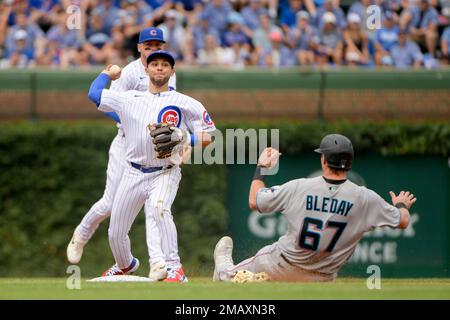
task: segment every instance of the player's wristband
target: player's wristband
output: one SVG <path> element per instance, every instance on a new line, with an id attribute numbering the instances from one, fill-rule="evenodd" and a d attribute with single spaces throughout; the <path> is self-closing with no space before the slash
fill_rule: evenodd
<path id="1" fill-rule="evenodd" d="M 395 204 L 395 207 L 399 209 L 403 208 L 408 209 L 406 205 L 402 202 L 397 202 L 399 203 Z"/>
<path id="2" fill-rule="evenodd" d="M 258 166 L 257 165 L 253 178 L 253 180 L 259 180 L 264 181 L 265 175 L 262 175 L 261 170 L 262 168 Z"/>
<path id="3" fill-rule="evenodd" d="M 190 139 L 190 144 L 192 147 L 196 145 L 198 141 L 198 138 L 195 134 L 191 134 Z"/>

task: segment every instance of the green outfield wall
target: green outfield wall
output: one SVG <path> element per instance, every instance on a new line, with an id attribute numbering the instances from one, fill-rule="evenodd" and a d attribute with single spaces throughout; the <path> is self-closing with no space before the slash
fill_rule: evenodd
<path id="1" fill-rule="evenodd" d="M 177 71 L 177 90 L 201 101 L 205 106 L 214 120 L 253 120 L 276 119 L 311 120 L 364 120 L 371 119 L 380 121 L 393 119 L 410 120 L 435 120 L 450 119 L 450 70 L 390 71 L 358 70 L 336 70 L 324 71 L 305 69 L 279 70 L 268 70 L 254 69 L 242 71 L 201 69 Z M 99 71 L 39 71 L 1 70 L 0 75 L 0 120 L 32 118 L 31 119 L 99 119 L 103 117 L 87 98 L 89 86 Z"/>

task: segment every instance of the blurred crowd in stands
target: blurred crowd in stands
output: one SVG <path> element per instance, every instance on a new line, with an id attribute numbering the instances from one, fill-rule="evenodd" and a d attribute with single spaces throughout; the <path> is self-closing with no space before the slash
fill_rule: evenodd
<path id="1" fill-rule="evenodd" d="M 450 0 L 372 0 L 348 1 L 344 4 L 337 0 L 121 0 L 2 0 L 0 7 L 0 68 L 18 67 L 26 68 L 43 66 L 62 69 L 87 68 L 111 63 L 123 66 L 138 56 L 136 45 L 140 30 L 150 26 L 156 26 L 162 29 L 167 43 L 165 49 L 176 55 L 177 65 L 243 68 L 247 66 L 275 67 L 311 66 L 332 68 L 341 66 L 375 68 L 438 68 L 449 64 L 450 23 Z M 377 28 L 373 26 L 378 16 L 380 24 Z M 366 10 L 376 4 L 375 11 Z"/>

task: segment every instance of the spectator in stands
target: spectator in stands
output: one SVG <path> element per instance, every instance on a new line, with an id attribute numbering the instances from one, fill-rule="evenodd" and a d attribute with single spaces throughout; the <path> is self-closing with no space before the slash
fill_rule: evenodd
<path id="1" fill-rule="evenodd" d="M 393 46 L 391 51 L 391 55 L 393 60 L 393 65 L 397 68 L 402 69 L 411 68 L 409 67 L 419 68 L 422 64 L 423 60 L 423 56 L 418 46 L 414 41 L 408 40 L 408 34 L 406 30 L 400 30 L 399 35 L 399 43 Z"/>
<path id="2" fill-rule="evenodd" d="M 186 15 L 190 13 L 190 12 L 197 13 L 203 10 L 203 0 L 174 0 L 174 2 L 176 10 Z"/>
<path id="3" fill-rule="evenodd" d="M 39 58 L 36 62 L 36 65 L 41 66 L 64 69 L 69 66 L 69 59 L 70 53 L 66 54 L 62 53 L 59 47 L 59 43 L 53 40 L 49 40 L 44 52 Z"/>
<path id="4" fill-rule="evenodd" d="M 14 32 L 13 37 L 14 43 L 15 41 L 14 49 L 8 52 L 7 57 L 6 55 L 7 61 L 7 66 L 10 67 L 25 68 L 34 65 L 34 60 L 35 56 L 34 51 L 32 47 L 28 47 L 26 42 L 28 35 L 26 31 L 22 29 L 19 29 Z"/>
<path id="5" fill-rule="evenodd" d="M 73 63 L 73 67 L 79 68 L 82 69 L 89 69 L 93 67 L 93 65 L 88 51 L 84 50 L 81 46 L 77 51 L 74 58 Z"/>
<path id="6" fill-rule="evenodd" d="M 284 10 L 281 14 L 280 19 L 280 23 L 282 28 L 284 32 L 288 32 L 289 28 L 295 26 L 296 22 L 296 14 L 301 10 L 306 10 L 306 9 L 303 5 L 303 1 L 301 0 L 289 0 L 289 4 L 288 8 Z"/>
<path id="7" fill-rule="evenodd" d="M 438 12 L 434 7 L 430 5 L 429 0 L 419 0 L 419 6 L 414 6 L 403 15 L 400 25 L 402 29 L 409 29 L 412 36 L 412 39 L 425 48 L 429 54 L 433 57 L 435 56 L 435 52 L 437 41 Z"/>
<path id="8" fill-rule="evenodd" d="M 253 37 L 254 53 L 253 51 L 252 58 L 253 64 L 258 65 L 259 63 L 260 56 L 262 56 L 264 52 L 268 52 L 271 50 L 272 46 L 271 42 L 269 38 L 269 34 L 273 31 L 280 33 L 282 32 L 281 28 L 273 23 L 270 18 L 268 14 L 263 14 L 259 16 L 260 20 L 260 27 L 254 32 Z"/>
<path id="9" fill-rule="evenodd" d="M 212 35 L 206 34 L 205 36 L 204 43 L 205 45 L 203 49 L 199 50 L 198 54 L 197 63 L 201 65 L 214 66 L 228 66 L 232 64 L 233 60 L 233 51 L 229 48 L 224 48 L 220 47 L 216 41 L 216 38 Z"/>
<path id="10" fill-rule="evenodd" d="M 214 29 L 220 34 L 223 35 L 226 30 L 228 22 L 228 16 L 233 11 L 228 1 L 222 0 L 212 0 L 207 3 L 204 9 L 202 14 L 208 21 L 208 25 Z"/>
<path id="11" fill-rule="evenodd" d="M 17 13 L 15 16 L 16 24 L 10 28 L 5 42 L 5 47 L 6 55 L 9 56 L 14 52 L 17 54 L 17 52 L 21 52 L 33 53 L 33 58 L 39 57 L 43 52 L 45 48 L 46 44 L 45 34 L 42 31 L 37 24 L 31 22 L 27 16 L 23 13 Z M 26 32 L 18 34 L 21 35 L 26 34 L 25 43 L 23 48 L 22 39 L 19 43 L 16 38 L 17 33 L 20 29 Z M 16 45 L 17 46 L 20 43 L 21 49 L 18 51 Z"/>
<path id="12" fill-rule="evenodd" d="M 253 33 L 251 29 L 246 26 L 246 23 L 242 15 L 237 12 L 233 12 L 229 15 L 228 20 L 229 22 L 228 29 L 224 36 L 224 41 L 225 45 L 232 48 L 233 52 L 233 61 L 232 66 L 235 68 L 241 68 L 251 63 L 250 55 L 251 49 L 251 40 Z"/>
<path id="13" fill-rule="evenodd" d="M 291 67 L 296 65 L 296 61 L 294 51 L 286 45 L 282 32 L 276 31 L 271 31 L 269 34 L 269 39 L 271 42 L 271 48 L 268 52 L 263 52 L 261 56 L 259 61 L 261 66 L 274 67 L 276 68 L 281 67 Z"/>
<path id="14" fill-rule="evenodd" d="M 367 15 L 367 8 L 375 3 L 374 2 L 373 0 L 358 0 L 360 1 L 355 1 L 350 7 L 348 11 L 348 14 L 352 13 L 357 14 L 360 18 L 361 21 L 366 21 Z"/>
<path id="15" fill-rule="evenodd" d="M 314 25 L 319 29 L 323 29 L 324 24 L 323 20 L 323 16 L 327 13 L 332 13 L 334 16 L 336 21 L 335 23 L 335 27 L 341 30 L 345 29 L 347 26 L 345 15 L 342 9 L 338 6 L 336 6 L 334 0 L 324 0 L 323 5 L 317 10 L 317 14 L 314 20 Z"/>
<path id="16" fill-rule="evenodd" d="M 259 20 L 259 16 L 262 14 L 266 14 L 268 13 L 266 8 L 264 8 L 262 4 L 262 0 L 250 0 L 248 5 L 241 10 L 241 13 L 247 27 L 253 31 L 259 28 L 260 21 Z"/>
<path id="17" fill-rule="evenodd" d="M 68 30 L 66 22 L 69 15 L 63 13 L 58 16 L 58 22 L 47 33 L 47 37 L 49 44 L 42 58 L 37 59 L 37 65 L 59 65 L 63 68 L 68 68 L 75 56 L 77 51 L 81 44 L 77 30 Z"/>
<path id="18" fill-rule="evenodd" d="M 285 32 L 291 27 L 293 27 L 296 23 L 296 15 L 300 10 L 304 10 L 308 11 L 311 15 L 315 15 L 317 10 L 313 0 L 288 0 L 288 3 L 281 6 L 280 24 L 282 28 Z"/>
<path id="19" fill-rule="evenodd" d="M 119 11 L 119 17 L 114 21 L 113 26 L 114 26 L 120 23 L 124 24 L 124 35 L 129 44 L 132 45 L 138 41 L 138 36 L 141 30 L 142 30 L 153 25 L 154 22 L 153 17 L 153 11 L 151 7 L 143 0 L 126 0 L 122 2 L 122 10 Z"/>
<path id="20" fill-rule="evenodd" d="M 377 4 L 381 6 L 382 7 L 384 12 L 388 12 L 388 11 L 396 13 L 401 13 L 401 12 L 403 9 L 402 4 L 402 0 L 377 0 Z"/>
<path id="21" fill-rule="evenodd" d="M 107 64 L 116 64 L 122 66 L 133 60 L 133 51 L 127 48 L 127 40 L 123 32 L 123 26 L 121 23 L 117 22 L 113 27 L 111 31 L 110 41 L 105 44 L 104 51 L 105 59 Z M 133 45 L 133 49 L 135 48 Z"/>
<path id="22" fill-rule="evenodd" d="M 310 49 L 310 43 L 316 31 L 309 23 L 310 19 L 310 14 L 306 11 L 299 11 L 297 14 L 297 25 L 289 30 L 288 41 L 291 48 L 295 50 L 295 53 L 298 63 L 303 66 L 312 65 L 314 64 L 315 60 L 314 52 Z"/>
<path id="23" fill-rule="evenodd" d="M 450 26 L 448 26 L 444 31 L 441 38 L 441 62 L 445 65 L 449 65 L 450 63 L 450 53 L 449 49 L 450 41 Z"/>
<path id="24" fill-rule="evenodd" d="M 106 64 L 106 49 L 105 45 L 112 40 L 109 35 L 109 32 L 104 24 L 104 20 L 103 15 L 101 10 L 95 9 L 91 14 L 88 25 L 86 35 L 86 39 L 87 41 L 83 43 L 83 47 L 89 54 L 90 58 L 94 63 L 99 64 Z"/>
<path id="25" fill-rule="evenodd" d="M 165 13 L 169 10 L 173 8 L 174 2 L 173 0 L 146 0 L 146 1 L 151 7 L 153 11 L 152 13 L 153 15 L 153 19 L 155 24 L 157 24 L 161 23 L 164 19 Z"/>
<path id="26" fill-rule="evenodd" d="M 393 46 L 398 43 L 399 32 L 400 30 L 396 22 L 396 16 L 393 12 L 389 11 L 385 13 L 385 18 L 383 22 L 383 27 L 376 32 L 375 41 L 375 61 L 376 65 L 380 66 L 385 65 L 392 65 L 392 59 L 390 55 L 390 52 Z"/>
<path id="27" fill-rule="evenodd" d="M 360 19 L 362 28 L 370 40 L 374 39 L 377 28 L 369 25 L 366 21 L 373 21 L 373 20 L 368 20 L 370 15 L 374 13 L 371 11 L 367 11 L 368 7 L 375 4 L 375 0 L 361 0 L 356 2 L 351 5 L 349 9 L 348 14 L 357 14 Z M 380 8 L 382 8 L 383 3 L 380 0 L 378 4 Z M 381 9 L 380 13 L 383 19 L 383 12 Z M 371 19 L 374 18 L 370 16 Z"/>
<path id="28" fill-rule="evenodd" d="M 26 16 L 27 17 L 29 17 L 31 11 L 28 5 L 28 1 L 24 0 L 8 0 L 4 2 L 6 3 L 4 4 L 9 5 L 11 6 L 11 10 L 10 14 L 8 18 L 8 26 L 13 26 L 17 24 L 18 22 L 16 18 L 17 14 L 22 14 Z M 30 21 L 31 24 L 34 21 Z"/>
<path id="29" fill-rule="evenodd" d="M 213 57 L 212 52 L 223 52 L 223 59 L 202 59 L 208 64 L 233 66 L 237 68 L 250 64 L 268 66 L 299 65 L 311 65 L 313 58 L 321 65 L 331 63 L 338 65 L 345 61 L 352 65 L 370 63 L 373 54 L 377 66 L 394 63 L 391 52 L 397 41 L 399 31 L 403 25 L 413 40 L 417 42 L 422 52 L 428 52 L 410 65 L 436 66 L 437 61 L 433 56 L 440 57 L 443 62 L 448 62 L 448 39 L 450 31 L 442 30 L 449 24 L 450 0 L 363 0 L 353 1 L 346 19 L 339 0 L 114 0 L 14 0 L 9 5 L 7 0 L 0 3 L 0 56 L 7 64 L 13 52 L 15 65 L 43 65 L 62 68 L 126 62 L 132 54 L 137 55 L 135 43 L 140 30 L 147 26 L 161 24 L 173 52 L 182 63 L 194 64 L 198 60 L 201 49 L 203 57 Z M 67 8 L 72 5 L 80 6 L 82 24 L 77 31 L 68 30 L 63 23 Z M 382 7 L 383 27 L 379 30 L 367 30 L 367 7 L 373 4 Z M 414 52 L 413 48 L 407 40 L 403 46 L 396 45 L 396 55 Z M 14 34 L 19 30 L 26 31 L 25 48 L 18 50 L 17 45 L 22 48 L 23 39 L 16 40 Z M 205 50 L 204 35 L 211 35 L 216 41 L 210 41 L 209 49 Z M 400 27 L 392 16 L 392 10 L 400 14 Z M 357 14 L 362 28 L 357 29 L 356 22 L 346 24 L 350 20 L 356 21 Z M 284 58 L 289 51 L 292 55 L 291 60 Z M 438 14 L 436 8 L 442 8 L 442 17 Z M 326 27 L 324 20 L 330 21 Z M 281 31 L 282 41 L 278 36 Z M 17 37 L 24 37 L 20 32 Z M 235 21 L 229 25 L 230 19 Z"/>
<path id="30" fill-rule="evenodd" d="M 369 48 L 368 50 L 369 41 L 367 36 L 361 27 L 361 19 L 358 14 L 354 13 L 350 13 L 348 16 L 348 27 L 344 30 L 343 34 L 344 42 L 344 49 L 345 59 L 348 65 L 354 66 L 357 65 L 367 65 L 369 62 Z"/>
<path id="31" fill-rule="evenodd" d="M 242 39 L 236 38 L 232 38 L 227 40 L 228 44 L 231 49 L 230 56 L 231 54 L 231 60 L 230 67 L 237 69 L 243 69 L 246 65 L 250 65 L 252 63 L 251 58 L 251 48 L 249 43 L 245 41 L 243 43 Z"/>
<path id="32" fill-rule="evenodd" d="M 11 4 L 5 3 L 1 3 L 0 6 L 0 58 L 3 57 L 4 53 L 5 41 L 8 30 L 8 19 L 10 15 L 12 9 Z"/>
<path id="33" fill-rule="evenodd" d="M 96 8 L 99 12 L 103 19 L 103 24 L 106 31 L 109 34 L 113 26 L 115 21 L 119 19 L 119 8 L 113 5 L 113 1 L 111 0 L 101 0 L 100 5 Z"/>
<path id="34" fill-rule="evenodd" d="M 228 18 L 228 26 L 227 30 L 224 35 L 224 44 L 227 46 L 231 46 L 232 43 L 248 44 L 250 43 L 249 39 L 251 38 L 252 33 L 250 29 L 245 26 L 245 21 L 240 14 L 236 12 L 232 12 Z"/>
<path id="35" fill-rule="evenodd" d="M 193 42 L 193 47 L 196 52 L 204 48 L 204 39 L 206 34 L 212 35 L 215 39 L 215 43 L 220 43 L 220 35 L 218 31 L 210 26 L 208 20 L 204 15 L 200 14 L 192 29 L 192 33 L 193 35 L 192 39 L 194 43 Z"/>
<path id="36" fill-rule="evenodd" d="M 170 9 L 165 14 L 165 19 L 163 24 L 157 25 L 163 32 L 166 43 L 165 49 L 173 54 L 176 60 L 182 60 L 186 55 L 184 49 L 184 41 L 185 37 L 183 28 L 179 17 L 177 11 Z"/>
<path id="37" fill-rule="evenodd" d="M 172 0 L 146 0 L 147 3 L 151 6 L 153 10 L 159 9 L 166 6 L 169 10 L 172 6 L 174 1 Z"/>
<path id="38" fill-rule="evenodd" d="M 58 13 L 61 9 L 61 5 L 58 0 L 49 0 L 35 1 L 31 0 L 33 1 L 29 1 L 31 12 L 30 17 L 33 22 L 37 23 L 42 30 L 46 32 L 50 29 L 53 24 L 57 23 L 58 17 Z"/>
<path id="39" fill-rule="evenodd" d="M 311 45 L 315 52 L 316 57 L 316 61 L 319 66 L 324 66 L 330 63 L 334 63 L 336 65 L 342 65 L 343 40 L 341 31 L 337 28 L 336 23 L 336 18 L 334 14 L 330 12 L 327 12 L 323 15 L 322 20 L 323 27 L 314 37 Z"/>
<path id="40" fill-rule="evenodd" d="M 152 13 L 153 11 L 150 5 L 149 5 L 143 0 L 126 0 L 122 2 L 122 9 L 127 12 L 127 14 L 136 16 L 136 23 L 141 30 L 152 25 L 153 25 L 153 18 Z M 113 26 L 118 21 L 118 16 L 113 22 Z M 119 12 L 119 18 L 120 16 L 120 10 Z"/>

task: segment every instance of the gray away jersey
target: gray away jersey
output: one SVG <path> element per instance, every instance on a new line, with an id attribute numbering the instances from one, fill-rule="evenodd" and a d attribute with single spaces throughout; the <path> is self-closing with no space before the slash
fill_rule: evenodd
<path id="1" fill-rule="evenodd" d="M 394 228 L 400 224 L 400 210 L 388 203 L 372 190 L 359 186 L 348 180 L 339 185 L 327 183 L 322 176 L 314 178 L 300 179 L 290 181 L 282 185 L 260 190 L 256 196 L 257 207 L 259 212 L 263 213 L 282 212 L 288 223 L 288 232 L 278 240 L 278 246 L 286 258 L 293 264 L 303 269 L 335 276 L 346 261 L 350 258 L 363 234 L 377 227 L 388 226 Z"/>

